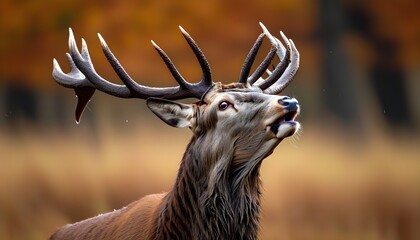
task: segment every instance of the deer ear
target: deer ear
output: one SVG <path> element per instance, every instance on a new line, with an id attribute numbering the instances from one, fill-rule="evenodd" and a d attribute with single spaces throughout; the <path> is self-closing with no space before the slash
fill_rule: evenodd
<path id="1" fill-rule="evenodd" d="M 146 101 L 148 108 L 162 120 L 169 125 L 175 127 L 179 128 L 186 127 L 192 127 L 191 120 L 193 116 L 193 109 L 192 105 L 184 104 L 166 100 L 158 98 L 150 98 Z"/>

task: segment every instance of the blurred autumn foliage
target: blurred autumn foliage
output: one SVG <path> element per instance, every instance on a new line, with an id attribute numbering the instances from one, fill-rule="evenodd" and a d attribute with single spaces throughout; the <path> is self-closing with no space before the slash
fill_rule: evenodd
<path id="1" fill-rule="evenodd" d="M 155 54 L 148 40 L 152 38 L 164 45 L 174 58 L 181 58 L 179 65 L 187 69 L 196 69 L 185 65 L 191 65 L 191 58 L 184 64 L 182 59 L 186 48 L 176 25 L 182 25 L 196 38 L 213 61 L 214 68 L 225 75 L 234 75 L 239 69 L 241 61 L 259 32 L 258 21 L 262 21 L 273 29 L 284 29 L 296 39 L 308 33 L 316 26 L 309 26 L 314 23 L 315 8 L 302 3 L 268 1 L 250 2 L 244 7 L 242 1 L 175 1 L 63 1 L 22 1 L 3 1 L 0 12 L 2 16 L 0 24 L 1 39 L 0 52 L 2 57 L 1 72 L 2 80 L 6 77 L 25 79 L 25 83 L 38 87 L 51 87 L 51 61 L 54 56 L 62 59 L 66 50 L 66 41 L 69 27 L 73 28 L 77 37 L 83 36 L 89 41 L 93 57 L 98 59 L 99 47 L 94 33 L 100 32 L 106 39 L 129 71 L 147 80 L 150 75 L 158 78 L 156 71 L 164 66 L 156 67 L 157 61 L 150 61 L 151 54 Z M 299 15 L 299 21 L 290 22 L 290 15 Z M 104 68 L 106 64 L 104 61 L 97 61 L 97 68 Z M 235 58 L 230 61 L 221 61 L 223 56 Z M 287 14 L 275 14 L 280 11 Z"/>

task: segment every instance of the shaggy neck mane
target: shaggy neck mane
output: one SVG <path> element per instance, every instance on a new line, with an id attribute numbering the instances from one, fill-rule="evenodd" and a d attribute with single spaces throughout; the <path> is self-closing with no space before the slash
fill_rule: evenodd
<path id="1" fill-rule="evenodd" d="M 159 214 L 156 232 L 160 234 L 156 239 L 257 239 L 260 203 L 260 186 L 259 171 L 261 160 L 252 169 L 248 171 L 244 166 L 231 164 L 235 161 L 235 148 L 234 143 L 228 144 L 224 143 L 216 144 L 213 137 L 206 138 L 205 134 L 202 136 L 194 137 L 189 144 L 182 160 L 174 187 L 166 196 Z M 212 144 L 208 144 L 209 138 L 214 140 Z"/>

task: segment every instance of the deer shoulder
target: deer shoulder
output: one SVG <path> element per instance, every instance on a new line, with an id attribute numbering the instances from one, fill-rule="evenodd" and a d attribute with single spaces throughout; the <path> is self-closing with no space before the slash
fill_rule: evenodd
<path id="1" fill-rule="evenodd" d="M 158 211 L 163 199 L 166 195 L 166 193 L 156 194 L 148 195 L 136 201 L 121 209 L 100 215 L 72 224 L 67 224 L 61 228 L 50 237 L 50 239 L 152 239 L 153 233 L 153 226 L 157 218 Z"/>

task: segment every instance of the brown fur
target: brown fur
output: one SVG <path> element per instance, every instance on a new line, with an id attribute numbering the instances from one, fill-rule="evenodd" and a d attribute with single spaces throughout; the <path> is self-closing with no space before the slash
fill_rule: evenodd
<path id="1" fill-rule="evenodd" d="M 153 235 L 153 226 L 157 218 L 157 210 L 161 204 L 167 193 L 160 194 L 155 194 L 146 196 L 132 203 L 126 207 L 109 213 L 104 214 L 75 223 L 66 225 L 53 234 L 50 238 L 51 240 L 58 239 L 62 240 L 69 239 L 151 239 Z"/>
<path id="2" fill-rule="evenodd" d="M 182 104 L 160 99 L 148 99 L 148 107 L 164 121 L 175 127 L 189 126 L 193 135 L 182 160 L 174 186 L 169 193 L 149 195 L 121 209 L 66 226 L 58 230 L 50 239 L 152 239 L 256 239 L 259 225 L 260 191 L 259 169 L 263 159 L 268 156 L 286 135 L 280 138 L 266 125 L 288 113 L 279 102 L 280 97 L 253 91 L 243 86 L 235 87 L 218 85 L 208 93 L 203 101 L 195 104 Z M 232 105 L 226 109 L 219 110 L 220 103 L 226 101 Z M 296 125 L 290 125 L 292 131 L 296 131 Z"/>

